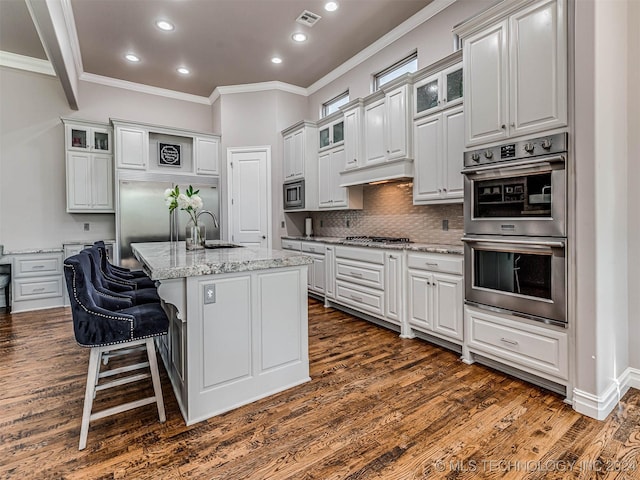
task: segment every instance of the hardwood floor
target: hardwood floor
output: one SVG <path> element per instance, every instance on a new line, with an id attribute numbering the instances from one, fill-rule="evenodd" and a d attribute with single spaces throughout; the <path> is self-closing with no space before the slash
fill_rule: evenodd
<path id="1" fill-rule="evenodd" d="M 559 396 L 479 365 L 465 366 L 455 354 L 420 340 L 402 340 L 396 334 L 310 300 L 310 336 L 311 382 L 189 427 L 184 424 L 166 374 L 161 366 L 168 422 L 160 425 L 153 405 L 91 423 L 86 451 L 77 451 L 89 350 L 75 345 L 70 310 L 61 308 L 21 314 L 0 314 L 0 477 L 22 479 L 290 479 L 466 479 L 477 478 L 540 479 L 639 479 L 640 471 L 640 391 L 631 389 L 604 423 L 576 414 Z M 129 386 L 110 395 L 140 395 L 139 387 Z M 110 404 L 97 395 L 101 406 Z"/>

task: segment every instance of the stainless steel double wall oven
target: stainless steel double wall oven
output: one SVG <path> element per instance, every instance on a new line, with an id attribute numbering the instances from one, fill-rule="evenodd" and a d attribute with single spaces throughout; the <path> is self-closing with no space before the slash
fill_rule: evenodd
<path id="1" fill-rule="evenodd" d="M 465 297 L 466 304 L 560 325 L 566 325 L 567 319 L 566 279 L 567 275 L 566 246 L 567 181 L 566 170 L 568 138 L 566 132 L 468 152 L 464 154 Z"/>

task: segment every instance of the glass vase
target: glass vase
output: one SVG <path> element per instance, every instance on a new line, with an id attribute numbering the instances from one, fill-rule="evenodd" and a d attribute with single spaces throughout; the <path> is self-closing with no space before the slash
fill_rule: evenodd
<path id="1" fill-rule="evenodd" d="M 186 233 L 185 237 L 186 247 L 187 250 L 191 250 L 204 249 L 206 234 L 206 230 L 204 225 L 200 224 L 201 225 L 195 224 L 190 219 L 186 226 Z"/>

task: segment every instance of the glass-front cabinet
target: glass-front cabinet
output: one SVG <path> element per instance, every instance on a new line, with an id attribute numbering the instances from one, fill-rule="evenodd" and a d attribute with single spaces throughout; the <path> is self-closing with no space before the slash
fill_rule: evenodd
<path id="1" fill-rule="evenodd" d="M 66 144 L 68 150 L 89 151 L 98 153 L 112 154 L 112 145 L 111 130 L 108 128 L 103 128 L 99 127 L 69 124 L 65 124 Z"/>
<path id="2" fill-rule="evenodd" d="M 414 87 L 415 91 L 415 115 L 421 115 L 430 113 L 442 108 L 446 108 L 462 102 L 463 96 L 463 75 L 462 64 L 459 63 L 432 75 L 416 83 Z"/>
<path id="3" fill-rule="evenodd" d="M 319 150 L 321 150 L 341 145 L 344 141 L 344 121 L 341 111 L 334 120 L 322 126 L 322 119 L 319 123 Z M 332 116 L 326 118 L 334 118 L 333 114 Z"/>

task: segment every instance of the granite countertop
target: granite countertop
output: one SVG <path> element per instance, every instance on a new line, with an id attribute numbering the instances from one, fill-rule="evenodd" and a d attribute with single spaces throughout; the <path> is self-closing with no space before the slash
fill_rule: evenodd
<path id="1" fill-rule="evenodd" d="M 174 246 L 169 242 L 132 243 L 132 248 L 136 256 L 144 265 L 145 270 L 153 280 L 158 280 L 189 277 L 203 275 L 220 274 L 294 266 L 307 265 L 313 262 L 313 258 L 301 253 L 263 248 L 247 247 L 216 249 L 187 250 L 183 241 Z M 209 241 L 206 243 L 216 243 L 216 241 Z"/>
<path id="2" fill-rule="evenodd" d="M 4 250 L 4 256 L 15 255 L 30 254 L 53 253 L 63 253 L 63 247 L 53 247 L 51 248 L 35 248 L 18 250 L 8 251 Z"/>
<path id="3" fill-rule="evenodd" d="M 391 250 L 404 250 L 431 253 L 438 253 L 459 255 L 463 255 L 464 251 L 462 245 L 450 245 L 422 243 L 379 243 L 375 242 L 365 243 L 358 241 L 352 241 L 339 237 L 316 237 L 294 236 L 284 236 L 280 238 L 285 240 L 304 241 L 353 246 Z"/>

